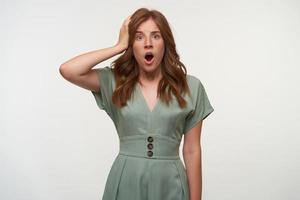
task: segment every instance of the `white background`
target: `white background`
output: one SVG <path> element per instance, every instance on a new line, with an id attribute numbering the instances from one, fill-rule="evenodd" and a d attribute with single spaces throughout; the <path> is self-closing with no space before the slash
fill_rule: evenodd
<path id="1" fill-rule="evenodd" d="M 124 19 L 140 7 L 157 9 L 165 15 L 171 26 L 182 62 L 186 65 L 189 74 L 195 75 L 202 81 L 215 111 L 205 120 L 202 131 L 203 200 L 293 200 L 300 199 L 299 191 L 300 185 L 300 127 L 299 123 L 300 99 L 299 61 L 300 53 L 300 1 L 257 0 L 247 1 L 228 0 L 194 1 L 119 1 L 39 0 L 15 1 L 1 0 L 0 13 L 1 30 L 0 35 L 0 65 L 1 69 L 0 80 L 1 95 L 0 104 L 0 200 L 99 200 L 102 196 L 107 175 L 114 159 L 118 152 L 119 144 L 117 133 L 113 123 L 106 113 L 98 108 L 91 92 L 68 82 L 59 74 L 59 66 L 65 61 L 84 52 L 112 46 L 117 42 L 119 31 Z M 117 57 L 98 64 L 95 68 L 107 66 Z"/>

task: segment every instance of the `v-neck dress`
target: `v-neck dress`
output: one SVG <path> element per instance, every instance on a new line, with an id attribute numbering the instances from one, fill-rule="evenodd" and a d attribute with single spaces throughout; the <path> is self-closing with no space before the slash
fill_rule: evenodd
<path id="1" fill-rule="evenodd" d="M 191 97 L 186 94 L 184 97 L 187 102 L 187 107 L 181 109 L 174 95 L 172 100 L 168 106 L 159 99 L 151 111 L 142 92 L 140 87 L 136 84 L 132 97 L 124 108 L 117 108 L 113 103 L 111 99 L 116 84 L 111 66 L 106 66 L 96 69 L 100 86 L 99 92 L 91 91 L 96 101 L 98 108 L 105 111 L 112 120 L 116 128 L 119 140 L 119 152 L 113 162 L 107 178 L 102 200 L 189 200 L 189 186 L 185 167 L 179 156 L 179 148 L 182 137 L 186 133 L 200 121 L 203 120 L 214 111 L 203 85 L 199 79 L 192 75 L 187 74 L 187 80 L 191 93 Z"/>

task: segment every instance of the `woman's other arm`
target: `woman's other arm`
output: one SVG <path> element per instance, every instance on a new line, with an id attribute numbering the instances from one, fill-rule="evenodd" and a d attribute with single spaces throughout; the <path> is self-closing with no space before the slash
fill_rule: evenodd
<path id="1" fill-rule="evenodd" d="M 183 154 L 183 156 L 187 172 L 188 181 L 189 187 L 189 192 L 190 200 L 201 200 L 202 196 L 202 171 L 201 144 L 200 140 L 202 125 L 202 121 L 200 121 L 191 129 L 184 135 Z"/>

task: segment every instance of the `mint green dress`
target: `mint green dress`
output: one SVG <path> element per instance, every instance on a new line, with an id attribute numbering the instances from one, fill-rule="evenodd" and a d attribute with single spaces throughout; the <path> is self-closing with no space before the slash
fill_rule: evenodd
<path id="1" fill-rule="evenodd" d="M 116 128 L 119 140 L 119 152 L 114 160 L 107 178 L 102 200 L 189 200 L 189 188 L 186 170 L 179 156 L 179 148 L 182 136 L 200 121 L 205 119 L 214 109 L 210 103 L 206 92 L 202 84 L 199 79 L 191 75 L 187 75 L 188 84 L 191 90 L 192 98 L 187 95 L 184 98 L 188 101 L 188 105 L 185 109 L 180 109 L 175 96 L 169 106 L 158 100 L 152 111 L 149 108 L 139 86 L 136 84 L 132 98 L 127 102 L 127 106 L 120 109 L 113 105 L 111 98 L 115 87 L 115 83 L 112 68 L 106 65 L 105 67 L 96 69 L 100 83 L 100 90 L 97 92 L 91 91 L 96 101 L 98 107 L 106 112 L 112 120 Z"/>

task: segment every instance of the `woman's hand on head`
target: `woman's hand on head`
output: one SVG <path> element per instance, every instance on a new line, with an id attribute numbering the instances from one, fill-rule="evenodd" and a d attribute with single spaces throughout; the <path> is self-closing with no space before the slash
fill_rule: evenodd
<path id="1" fill-rule="evenodd" d="M 123 49 L 126 50 L 128 48 L 129 36 L 128 29 L 128 25 L 131 19 L 130 20 L 131 15 L 127 17 L 124 21 L 120 30 L 118 43 L 116 44 L 119 46 Z"/>

